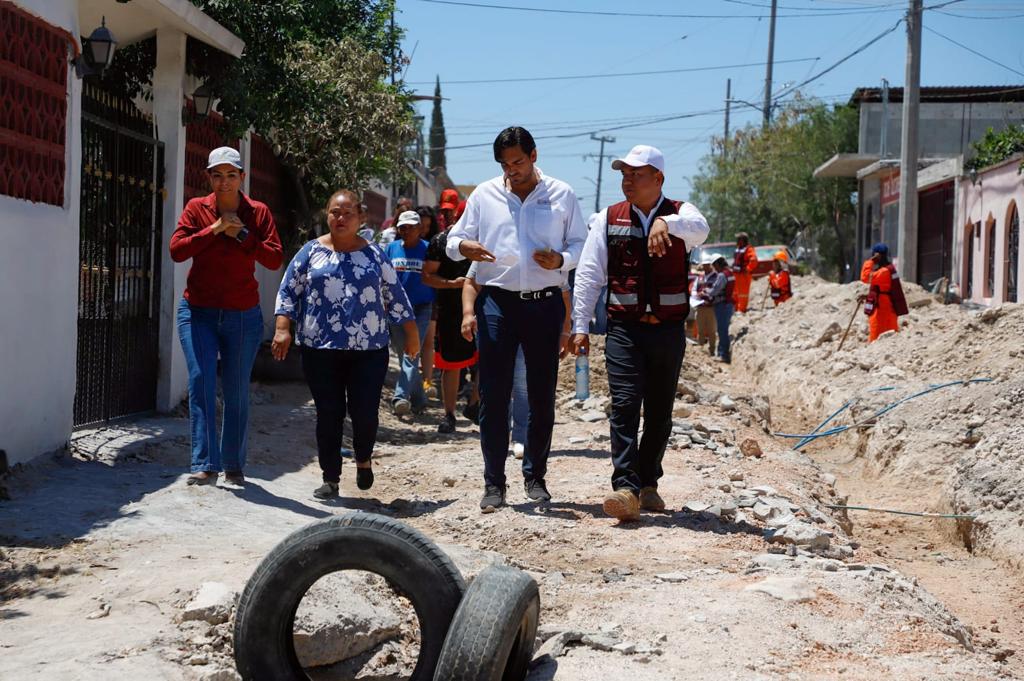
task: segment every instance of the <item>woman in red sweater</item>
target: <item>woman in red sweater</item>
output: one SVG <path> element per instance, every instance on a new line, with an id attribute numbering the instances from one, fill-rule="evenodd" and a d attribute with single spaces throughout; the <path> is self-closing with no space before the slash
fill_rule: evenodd
<path id="1" fill-rule="evenodd" d="M 240 486 L 244 481 L 250 374 L 264 332 L 255 271 L 256 262 L 273 271 L 282 265 L 282 248 L 269 207 L 242 194 L 244 171 L 238 151 L 227 146 L 211 151 L 207 169 L 213 193 L 188 201 L 170 241 L 170 254 L 175 263 L 192 259 L 186 289 L 177 311 L 177 326 L 189 373 L 189 404 L 192 444 L 190 485 L 213 484 L 222 470 L 228 485 Z M 220 359 L 224 401 L 222 434 L 218 441 L 216 417 L 216 387 L 218 355 Z"/>

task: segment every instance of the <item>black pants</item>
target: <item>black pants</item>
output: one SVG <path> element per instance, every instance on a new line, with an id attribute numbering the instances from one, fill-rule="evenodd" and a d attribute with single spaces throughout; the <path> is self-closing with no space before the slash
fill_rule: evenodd
<path id="1" fill-rule="evenodd" d="M 610 422 L 613 465 L 612 489 L 630 489 L 637 492 L 644 487 L 656 487 L 663 472 L 661 464 L 671 431 L 673 405 L 685 349 L 684 322 L 653 324 L 609 320 L 605 351 L 608 381 L 611 394 L 612 410 Z M 645 427 L 643 437 L 637 441 L 642 407 Z"/>
<path id="2" fill-rule="evenodd" d="M 480 426 L 485 483 L 500 486 L 506 485 L 505 466 L 510 436 L 509 411 L 517 351 L 522 347 L 526 366 L 529 414 L 522 470 L 525 480 L 544 480 L 555 417 L 555 395 L 559 361 L 558 355 L 561 328 L 566 311 L 560 292 L 539 300 L 521 300 L 518 294 L 494 287 L 484 286 L 476 300 L 481 403 Z"/>
<path id="3" fill-rule="evenodd" d="M 379 403 L 388 365 L 388 349 L 361 351 L 317 349 L 301 347 L 303 370 L 315 403 L 317 419 L 316 436 L 319 461 L 325 482 L 339 483 L 340 479 L 343 426 L 346 410 L 351 419 L 354 455 L 357 462 L 369 461 L 373 452 L 379 421 Z"/>

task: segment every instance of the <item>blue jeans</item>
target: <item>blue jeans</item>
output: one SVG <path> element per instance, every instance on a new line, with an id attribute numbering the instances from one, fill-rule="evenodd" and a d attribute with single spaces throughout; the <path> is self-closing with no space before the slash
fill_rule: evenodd
<path id="1" fill-rule="evenodd" d="M 513 378 L 511 419 L 511 441 L 525 445 L 526 441 L 529 412 L 526 372 L 526 365 L 521 345 L 516 357 Z"/>
<path id="2" fill-rule="evenodd" d="M 191 472 L 241 472 L 245 466 L 249 400 L 248 390 L 252 368 L 263 334 L 262 312 L 258 305 L 247 310 L 232 310 L 192 306 L 183 298 L 177 310 L 177 327 L 189 374 L 189 403 L 192 447 Z M 216 409 L 216 387 L 218 354 L 220 358 L 224 402 L 223 421 L 219 443 L 217 436 Z"/>
<path id="3" fill-rule="evenodd" d="M 731 356 L 729 330 L 730 321 L 734 311 L 734 305 L 730 302 L 714 304 L 714 312 L 716 323 L 718 338 L 718 356 L 727 362 L 731 362 Z"/>
<path id="4" fill-rule="evenodd" d="M 409 400 L 416 410 L 426 405 L 426 397 L 423 387 L 419 360 L 413 361 L 406 357 L 404 350 L 405 346 L 406 334 L 404 328 L 400 325 L 390 325 L 390 344 L 399 361 L 400 369 L 393 400 Z M 431 315 L 432 303 L 423 303 L 412 307 L 419 336 L 421 353 Z"/>

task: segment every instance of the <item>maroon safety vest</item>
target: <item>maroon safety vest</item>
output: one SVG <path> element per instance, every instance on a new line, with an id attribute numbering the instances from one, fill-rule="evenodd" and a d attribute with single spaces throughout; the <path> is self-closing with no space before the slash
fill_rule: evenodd
<path id="1" fill-rule="evenodd" d="M 626 200 L 607 208 L 608 278 L 607 307 L 609 318 L 624 321 L 639 320 L 648 310 L 662 322 L 685 320 L 689 311 L 689 263 L 686 245 L 683 240 L 671 235 L 668 252 L 663 257 L 651 257 L 648 253 L 647 236 L 640 218 Z M 651 219 L 678 213 L 682 203 L 664 199 Z"/>
<path id="2" fill-rule="evenodd" d="M 730 302 L 735 304 L 735 291 L 736 279 L 735 274 L 731 269 L 725 268 L 718 274 L 726 276 L 726 286 L 723 294 L 724 302 Z"/>

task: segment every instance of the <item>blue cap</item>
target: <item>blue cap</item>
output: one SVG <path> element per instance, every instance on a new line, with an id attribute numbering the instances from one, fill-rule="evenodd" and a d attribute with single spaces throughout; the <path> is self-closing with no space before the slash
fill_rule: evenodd
<path id="1" fill-rule="evenodd" d="M 878 243 L 873 246 L 872 250 L 872 254 L 878 253 L 883 255 L 888 256 L 889 252 L 889 249 L 887 245 L 883 243 Z"/>

